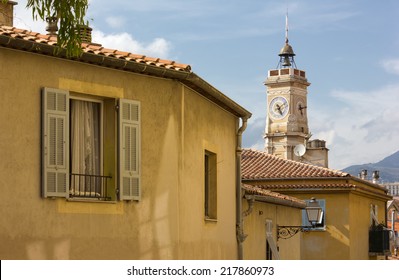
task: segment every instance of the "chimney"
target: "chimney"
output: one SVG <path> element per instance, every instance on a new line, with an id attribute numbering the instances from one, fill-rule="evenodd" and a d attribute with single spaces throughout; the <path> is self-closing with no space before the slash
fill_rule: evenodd
<path id="1" fill-rule="evenodd" d="M 372 177 L 372 182 L 376 184 L 378 183 L 380 177 L 379 172 L 380 171 L 376 170 L 374 172 L 373 170 Z"/>
<path id="2" fill-rule="evenodd" d="M 13 26 L 13 16 L 14 10 L 12 9 L 15 7 L 13 6 L 18 4 L 17 2 L 11 1 L 4 3 L 1 0 L 0 3 L 0 25 L 11 26 Z"/>
<path id="3" fill-rule="evenodd" d="M 58 30 L 58 25 L 57 27 L 58 19 L 57 17 L 47 17 L 46 19 L 47 25 L 46 27 L 47 35 L 56 35 Z"/>
<path id="4" fill-rule="evenodd" d="M 367 170 L 365 169 L 363 169 L 359 175 L 360 178 L 364 180 L 367 180 Z"/>
<path id="5" fill-rule="evenodd" d="M 82 43 L 88 43 L 88 44 L 92 43 L 92 28 L 91 28 L 87 25 L 80 25 L 78 28 L 79 35 Z"/>

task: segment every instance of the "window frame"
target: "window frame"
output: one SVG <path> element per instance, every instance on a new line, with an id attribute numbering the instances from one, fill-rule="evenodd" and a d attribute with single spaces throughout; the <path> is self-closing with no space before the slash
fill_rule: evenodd
<path id="1" fill-rule="evenodd" d="M 41 183 L 42 197 L 46 198 L 63 197 L 70 201 L 70 152 L 70 99 L 89 100 L 91 102 L 103 102 L 101 110 L 100 122 L 101 136 L 101 161 L 100 166 L 103 174 L 105 167 L 105 153 L 104 149 L 105 141 L 105 113 L 115 114 L 115 124 L 112 129 L 115 141 L 113 145 L 115 150 L 113 161 L 115 162 L 115 169 L 114 189 L 116 194 L 111 201 L 124 200 L 134 200 L 139 201 L 141 196 L 141 101 L 119 98 L 113 98 L 115 111 L 109 111 L 111 103 L 109 104 L 110 98 L 78 93 L 72 93 L 67 90 L 43 87 L 41 93 Z M 137 115 L 134 125 L 135 133 L 130 135 L 135 137 L 133 142 L 135 153 L 134 155 L 135 163 L 131 162 L 129 157 L 126 164 L 136 166 L 135 171 L 122 177 L 121 169 L 125 165 L 121 162 L 124 155 L 121 149 L 121 142 L 125 137 L 125 133 L 121 129 L 123 120 L 126 126 L 126 120 L 121 116 L 123 112 L 121 104 L 124 105 L 129 104 L 130 108 L 134 108 Z M 126 196 L 125 185 L 121 182 L 130 176 L 136 180 L 134 187 L 135 193 L 130 192 Z M 107 104 L 107 112 L 105 112 L 105 101 Z M 84 201 L 93 201 L 92 199 L 84 199 Z M 104 201 L 96 199 L 95 201 Z M 79 200 L 75 198 L 71 200 Z"/>
<path id="2" fill-rule="evenodd" d="M 82 101 L 91 102 L 100 104 L 100 114 L 99 118 L 100 118 L 99 122 L 100 134 L 100 148 L 99 146 L 100 152 L 100 174 L 104 174 L 104 100 L 99 98 L 82 96 L 75 93 L 71 93 L 70 92 L 68 102 L 69 100 L 69 145 L 71 145 L 71 127 L 72 123 L 71 118 L 71 101 L 75 100 Z M 72 152 L 70 147 L 69 159 L 70 169 L 72 162 L 71 164 Z"/>

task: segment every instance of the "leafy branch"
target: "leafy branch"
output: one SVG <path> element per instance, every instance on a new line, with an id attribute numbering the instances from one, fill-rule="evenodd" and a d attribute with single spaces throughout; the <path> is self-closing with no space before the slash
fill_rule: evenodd
<path id="1" fill-rule="evenodd" d="M 28 0 L 26 7 L 27 8 L 32 10 L 32 16 L 35 21 L 39 19 L 46 21 L 51 18 L 53 18 L 57 21 L 59 21 L 59 28 L 57 38 L 58 46 L 66 50 L 67 57 L 79 57 L 82 52 L 81 45 L 81 39 L 79 35 L 79 27 L 86 25 L 85 17 L 88 6 L 88 0 Z M 8 0 L 0 0 L 4 3 L 8 3 Z"/>

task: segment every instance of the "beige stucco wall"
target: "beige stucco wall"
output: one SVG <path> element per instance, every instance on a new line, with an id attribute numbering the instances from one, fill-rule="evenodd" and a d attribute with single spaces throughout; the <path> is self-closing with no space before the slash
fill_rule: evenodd
<path id="1" fill-rule="evenodd" d="M 350 244 L 349 229 L 349 208 L 348 193 L 321 193 L 319 194 L 311 194 L 311 195 L 317 199 L 325 199 L 325 219 L 326 229 L 318 231 L 309 231 L 303 235 L 302 252 L 302 259 L 309 260 L 331 260 L 350 259 L 350 255 L 349 248 Z M 305 200 L 310 199 L 310 194 L 304 195 L 297 195 L 297 197 Z"/>
<path id="2" fill-rule="evenodd" d="M 371 205 L 377 206 L 377 216 L 379 222 L 384 223 L 386 220 L 386 202 L 381 200 L 362 195 L 354 194 L 349 195 L 350 203 L 350 211 L 349 215 L 350 217 L 351 225 L 356 225 L 351 227 L 350 232 L 350 238 L 351 242 L 350 253 L 351 258 L 356 260 L 361 259 L 372 259 L 368 252 L 369 236 L 363 233 L 368 232 L 371 225 L 371 221 L 370 212 Z"/>
<path id="3" fill-rule="evenodd" d="M 235 154 L 237 118 L 175 81 L 140 75 L 0 48 L 0 86 L 2 99 L 0 103 L 0 186 L 2 193 L 0 200 L 0 259 L 235 259 L 237 255 L 235 231 Z M 64 199 L 43 199 L 40 194 L 40 115 L 40 91 L 42 87 L 60 88 L 80 93 L 91 94 L 114 98 L 129 98 L 141 101 L 142 119 L 141 141 L 142 197 L 141 202 L 71 202 Z M 204 148 L 218 153 L 218 220 L 210 222 L 204 221 L 204 193 L 203 188 Z"/>
<path id="4" fill-rule="evenodd" d="M 291 193 L 289 194 L 304 200 L 308 199 L 312 196 L 318 199 L 326 199 L 326 212 L 325 217 L 326 229 L 319 231 L 311 231 L 303 234 L 302 247 L 302 254 L 301 258 L 307 260 L 365 260 L 369 259 L 368 250 L 368 231 L 370 224 L 370 204 L 378 205 L 378 217 L 381 222 L 385 220 L 385 203 L 376 197 L 360 194 L 356 192 L 315 192 L 307 194 Z"/>
<path id="5" fill-rule="evenodd" d="M 277 243 L 277 225 L 283 226 L 290 225 L 301 225 L 301 209 L 279 205 L 257 201 L 256 200 L 252 212 L 248 216 L 244 218 L 244 233 L 248 235 L 243 244 L 244 246 L 244 259 L 249 260 L 266 260 L 266 221 L 271 220 L 273 225 L 272 232 L 274 240 L 279 249 L 280 260 L 298 260 L 301 256 L 301 242 L 300 242 L 302 233 L 299 233 L 288 239 L 280 239 Z M 248 207 L 247 200 L 243 200 L 243 207 L 245 211 Z"/>

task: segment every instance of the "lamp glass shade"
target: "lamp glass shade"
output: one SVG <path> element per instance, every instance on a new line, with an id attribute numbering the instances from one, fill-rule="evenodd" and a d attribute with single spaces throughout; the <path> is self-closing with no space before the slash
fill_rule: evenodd
<path id="1" fill-rule="evenodd" d="M 306 208 L 307 217 L 309 222 L 313 225 L 314 225 L 320 221 L 322 213 L 323 213 L 322 209 L 317 201 L 313 198 L 312 198 L 310 202 L 308 204 Z"/>

